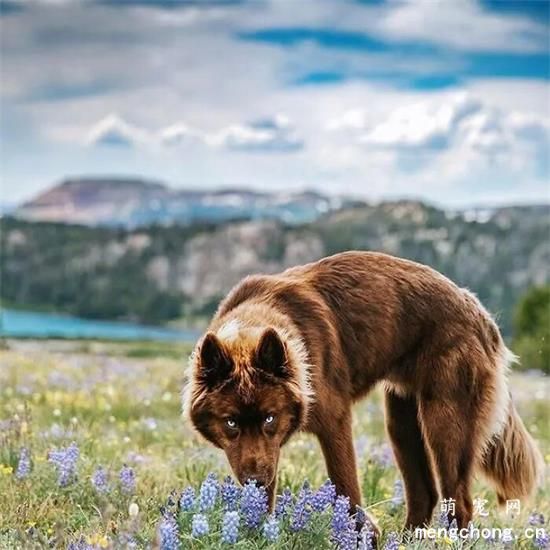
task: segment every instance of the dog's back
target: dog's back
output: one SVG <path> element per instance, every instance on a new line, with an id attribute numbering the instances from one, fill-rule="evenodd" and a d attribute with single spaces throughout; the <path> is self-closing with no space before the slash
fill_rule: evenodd
<path id="1" fill-rule="evenodd" d="M 472 295 L 429 267 L 410 261 L 375 252 L 345 252 L 313 263 L 291 268 L 280 274 L 252 276 L 240 283 L 220 306 L 217 316 L 223 317 L 244 303 L 262 303 L 286 315 L 298 327 L 310 350 L 324 349 L 315 363 L 319 370 L 315 375 L 335 379 L 349 381 L 348 394 L 355 400 L 371 389 L 373 383 L 383 379 L 404 385 L 414 392 L 425 379 L 422 360 L 428 354 L 433 355 L 452 347 L 458 342 L 475 336 L 482 344 L 495 350 L 501 344 L 500 336 L 490 316 Z M 344 361 L 348 372 L 345 377 L 340 366 Z"/>

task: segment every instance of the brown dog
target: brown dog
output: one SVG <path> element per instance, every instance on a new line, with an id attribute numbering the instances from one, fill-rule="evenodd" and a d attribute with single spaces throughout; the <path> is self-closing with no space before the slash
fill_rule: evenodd
<path id="1" fill-rule="evenodd" d="M 504 345 L 496 324 L 476 298 L 427 266 L 379 253 L 346 252 L 275 275 L 250 276 L 237 285 L 222 303 L 192 358 L 186 405 L 193 424 L 205 438 L 225 451 L 231 466 L 241 483 L 252 477 L 267 488 L 272 506 L 280 448 L 299 428 L 314 433 L 319 439 L 329 474 L 339 493 L 349 496 L 353 506 L 361 503 L 352 436 L 352 404 L 366 395 L 377 382 L 384 381 L 386 394 L 386 426 L 406 488 L 407 528 L 428 524 L 438 498 L 454 498 L 457 525 L 464 528 L 472 517 L 471 481 L 476 468 L 482 471 L 495 483 L 499 500 L 525 497 L 535 488 L 541 457 L 511 402 L 506 383 L 506 370 L 514 357 Z"/>

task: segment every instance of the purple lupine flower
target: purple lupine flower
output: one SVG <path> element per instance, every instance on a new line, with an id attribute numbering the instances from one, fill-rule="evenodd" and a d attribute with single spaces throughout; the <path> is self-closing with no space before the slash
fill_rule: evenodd
<path id="1" fill-rule="evenodd" d="M 393 456 L 393 452 L 390 446 L 385 443 L 377 447 L 374 447 L 371 452 L 371 459 L 374 463 L 380 467 L 384 468 L 388 468 L 392 465 L 394 461 Z"/>
<path id="2" fill-rule="evenodd" d="M 31 468 L 31 460 L 30 453 L 28 448 L 23 447 L 20 452 L 17 468 L 15 475 L 16 479 L 20 480 L 25 479 L 29 475 Z"/>
<path id="3" fill-rule="evenodd" d="M 48 460 L 55 466 L 58 474 L 58 485 L 65 488 L 76 476 L 76 464 L 80 453 L 77 445 L 73 442 L 69 447 L 51 451 L 48 456 Z"/>
<path id="4" fill-rule="evenodd" d="M 120 485 L 122 492 L 128 495 L 135 493 L 136 487 L 136 478 L 134 470 L 130 467 L 124 464 L 120 471 L 119 476 Z"/>
<path id="5" fill-rule="evenodd" d="M 387 538 L 384 546 L 384 550 L 399 550 L 399 541 L 396 533 L 394 532 L 393 532 L 389 534 Z"/>
<path id="6" fill-rule="evenodd" d="M 227 544 L 235 544 L 238 539 L 238 532 L 240 519 L 238 511 L 227 511 L 224 515 L 222 525 L 222 533 L 221 537 L 223 542 Z"/>
<path id="7" fill-rule="evenodd" d="M 335 502 L 333 511 L 331 539 L 338 549 L 343 550 L 355 550 L 357 543 L 357 533 L 355 529 L 355 523 L 354 519 L 350 517 L 349 510 L 349 497 L 338 496 Z"/>
<path id="8" fill-rule="evenodd" d="M 365 453 L 366 453 L 368 446 L 368 437 L 364 435 L 362 435 L 355 438 L 355 444 L 354 444 L 356 456 L 362 458 Z"/>
<path id="9" fill-rule="evenodd" d="M 367 520 L 362 527 L 358 537 L 358 543 L 357 550 L 373 550 L 374 546 L 373 544 L 374 538 L 374 533 L 371 526 Z"/>
<path id="10" fill-rule="evenodd" d="M 440 527 L 445 528 L 449 528 L 449 519 L 447 513 L 442 511 L 437 518 L 437 525 Z"/>
<path id="11" fill-rule="evenodd" d="M 278 539 L 279 535 L 279 523 L 276 517 L 272 515 L 270 515 L 265 522 L 263 526 L 263 534 L 266 540 L 270 542 L 274 542 Z"/>
<path id="12" fill-rule="evenodd" d="M 229 511 L 233 511 L 237 510 L 238 506 L 238 502 L 240 495 L 241 491 L 230 476 L 227 476 L 221 486 L 221 499 L 223 504 L 224 510 Z"/>
<path id="13" fill-rule="evenodd" d="M 550 548 L 550 536 L 548 533 L 544 532 L 540 534 L 537 534 L 534 540 L 534 543 L 535 547 L 546 550 Z"/>
<path id="14" fill-rule="evenodd" d="M 329 506 L 333 504 L 336 498 L 336 489 L 334 485 L 330 480 L 326 480 L 311 498 L 311 505 L 314 511 L 319 512 L 326 510 Z"/>
<path id="15" fill-rule="evenodd" d="M 159 550 L 179 550 L 181 546 L 178 530 L 177 522 L 172 514 L 165 514 L 160 523 L 158 528 Z"/>
<path id="16" fill-rule="evenodd" d="M 344 529 L 346 529 L 349 524 L 350 517 L 349 514 L 349 497 L 345 497 L 341 495 L 336 498 L 334 506 L 333 516 L 332 521 L 332 527 L 333 531 L 338 532 Z"/>
<path id="17" fill-rule="evenodd" d="M 97 493 L 102 494 L 107 493 L 109 489 L 108 482 L 108 473 L 105 468 L 101 466 L 96 469 L 91 478 L 91 482 L 93 486 Z"/>
<path id="18" fill-rule="evenodd" d="M 193 487 L 187 487 L 182 493 L 179 502 L 180 507 L 183 511 L 187 511 L 191 510 L 194 506 L 195 502 L 195 491 Z"/>
<path id="19" fill-rule="evenodd" d="M 192 521 L 192 537 L 199 538 L 209 533 L 209 526 L 207 518 L 204 514 L 198 513 L 193 516 Z"/>
<path id="20" fill-rule="evenodd" d="M 248 480 L 242 490 L 240 507 L 243 514 L 246 527 L 251 528 L 257 528 L 259 525 L 263 516 L 267 511 L 267 495 L 265 489 L 262 487 L 258 487 L 255 480 Z"/>
<path id="21" fill-rule="evenodd" d="M 201 512 L 207 511 L 211 509 L 215 506 L 219 490 L 219 486 L 216 475 L 210 472 L 207 477 L 202 483 L 200 488 L 199 497 L 199 508 Z"/>
<path id="22" fill-rule="evenodd" d="M 342 531 L 339 535 L 339 540 L 337 544 L 338 550 L 357 550 L 358 532 L 350 525 L 346 530 Z"/>
<path id="23" fill-rule="evenodd" d="M 308 524 L 311 516 L 312 510 L 311 502 L 312 492 L 309 485 L 309 481 L 305 480 L 299 492 L 290 520 L 290 531 L 297 532 L 303 530 Z"/>
<path id="24" fill-rule="evenodd" d="M 67 549 L 68 550 L 95 550 L 95 548 L 85 540 L 83 536 L 82 536 L 76 541 L 72 542 L 68 544 Z"/>
<path id="25" fill-rule="evenodd" d="M 532 513 L 531 513 L 528 519 L 528 524 L 532 526 L 540 526 L 544 525 L 545 521 L 544 515 L 542 513 L 534 512 Z"/>
<path id="26" fill-rule="evenodd" d="M 285 488 L 282 494 L 278 495 L 276 499 L 275 512 L 275 516 L 278 518 L 284 518 L 292 506 L 294 499 L 291 491 L 287 488 Z"/>
<path id="27" fill-rule="evenodd" d="M 138 550 L 139 546 L 133 534 L 129 533 L 121 532 L 117 537 L 115 545 L 112 547 L 117 548 L 122 548 L 125 550 Z"/>
<path id="28" fill-rule="evenodd" d="M 404 501 L 404 491 L 402 479 L 398 478 L 394 483 L 393 494 L 391 500 L 393 507 L 397 507 L 402 505 Z"/>

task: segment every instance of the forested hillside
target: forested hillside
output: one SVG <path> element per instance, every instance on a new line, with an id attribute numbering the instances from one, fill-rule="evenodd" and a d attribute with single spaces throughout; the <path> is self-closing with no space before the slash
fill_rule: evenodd
<path id="1" fill-rule="evenodd" d="M 522 293 L 531 286 L 547 283 L 550 271 L 549 206 L 513 207 L 494 210 L 477 221 L 468 214 L 447 212 L 421 203 L 400 201 L 373 206 L 364 205 L 332 212 L 309 224 L 297 226 L 275 221 L 251 221 L 166 227 L 154 226 L 132 230 L 20 221 L 8 218 L 2 220 L 2 278 L 1 295 L 6 303 L 18 307 L 53 309 L 86 317 L 132 319 L 150 322 L 161 322 L 184 316 L 200 317 L 211 314 L 219 300 L 241 277 L 254 272 L 276 272 L 294 264 L 306 262 L 346 249 L 366 249 L 383 251 L 429 264 L 477 293 L 498 319 L 505 332 L 510 333 L 512 308 Z"/>

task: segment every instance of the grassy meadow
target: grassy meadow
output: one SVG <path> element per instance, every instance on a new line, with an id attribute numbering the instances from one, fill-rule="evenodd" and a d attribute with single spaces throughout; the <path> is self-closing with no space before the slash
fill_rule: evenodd
<path id="1" fill-rule="evenodd" d="M 49 343 L 25 342 L 0 351 L 0 549 L 53 548 L 170 548 L 158 533 L 162 510 L 173 508 L 185 486 L 192 485 L 197 489 L 210 471 L 217 473 L 221 481 L 229 472 L 223 453 L 203 443 L 183 422 L 180 412 L 180 394 L 189 347 L 159 344 Z M 493 491 L 481 480 L 476 482 L 474 496 L 487 500 L 488 517 L 476 516 L 476 525 L 513 528 L 519 538 L 507 543 L 496 541 L 459 543 L 446 538 L 431 543 L 400 540 L 404 514 L 399 477 L 384 435 L 381 395 L 378 391 L 356 407 L 355 430 L 364 503 L 379 522 L 388 548 L 471 547 L 544 548 L 547 540 L 530 541 L 521 533 L 530 523 L 547 527 L 550 514 L 550 488 L 547 483 L 514 518 L 497 508 Z M 548 470 L 550 461 L 549 380 L 537 373 L 512 374 L 511 389 L 522 417 L 542 448 Z M 288 487 L 296 494 L 306 478 L 314 489 L 327 479 L 321 452 L 313 437 L 304 434 L 293 438 L 283 449 L 278 490 Z M 274 548 L 330 548 L 330 518 L 326 513 L 313 516 L 307 528 L 294 534 L 283 526 Z M 180 548 L 220 548 L 220 515 L 211 517 L 209 534 L 197 539 L 190 535 L 191 518 L 188 512 L 175 512 L 180 528 Z M 240 538 L 237 548 L 263 548 L 271 545 L 260 533 Z M 65 470 L 59 451 L 75 443 L 79 453 Z M 28 449 L 27 464 L 21 464 L 21 449 Z"/>

